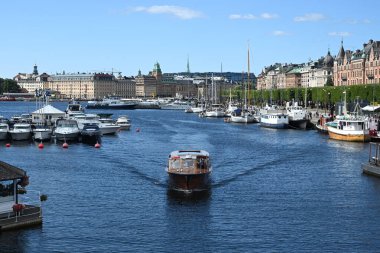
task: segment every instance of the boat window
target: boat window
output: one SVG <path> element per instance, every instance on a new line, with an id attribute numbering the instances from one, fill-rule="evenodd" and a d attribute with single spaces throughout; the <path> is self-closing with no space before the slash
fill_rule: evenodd
<path id="1" fill-rule="evenodd" d="M 187 159 L 183 160 L 182 166 L 185 168 L 189 168 L 194 167 L 194 160 L 192 159 Z"/>
<path id="2" fill-rule="evenodd" d="M 9 180 L 7 181 L 2 181 L 0 184 L 0 204 L 1 202 L 12 201 L 14 198 L 14 187 L 13 180 Z"/>
<path id="3" fill-rule="evenodd" d="M 174 169 L 179 169 L 180 167 L 180 160 L 176 159 L 169 161 L 171 162 L 170 167 Z"/>

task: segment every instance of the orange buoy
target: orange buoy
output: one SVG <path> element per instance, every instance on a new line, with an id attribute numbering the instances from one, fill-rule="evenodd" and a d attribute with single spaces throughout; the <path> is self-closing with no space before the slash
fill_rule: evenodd
<path id="1" fill-rule="evenodd" d="M 39 149 L 43 149 L 44 147 L 43 143 L 41 142 L 38 146 Z"/>
<path id="2" fill-rule="evenodd" d="M 96 148 L 100 148 L 102 146 L 97 142 L 94 147 Z"/>
<path id="3" fill-rule="evenodd" d="M 68 148 L 70 146 L 66 143 L 67 142 L 63 143 L 62 147 L 64 148 Z"/>
<path id="4" fill-rule="evenodd" d="M 4 146 L 9 147 L 12 145 L 10 143 L 5 143 L 7 144 Z"/>

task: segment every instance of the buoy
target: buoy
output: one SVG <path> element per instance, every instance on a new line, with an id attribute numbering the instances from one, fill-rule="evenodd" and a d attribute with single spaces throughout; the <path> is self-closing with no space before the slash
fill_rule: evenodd
<path id="1" fill-rule="evenodd" d="M 68 148 L 69 145 L 65 142 L 66 143 L 63 143 L 62 147 L 64 148 Z"/>
<path id="2" fill-rule="evenodd" d="M 9 147 L 12 145 L 10 143 L 5 143 L 7 144 L 4 146 Z"/>
<path id="3" fill-rule="evenodd" d="M 137 127 L 136 132 L 140 132 L 140 128 L 138 128 Z"/>
<path id="4" fill-rule="evenodd" d="M 94 147 L 96 148 L 100 148 L 102 146 L 97 142 Z"/>
<path id="5" fill-rule="evenodd" d="M 43 143 L 41 142 L 38 146 L 39 149 L 43 149 L 44 147 Z"/>

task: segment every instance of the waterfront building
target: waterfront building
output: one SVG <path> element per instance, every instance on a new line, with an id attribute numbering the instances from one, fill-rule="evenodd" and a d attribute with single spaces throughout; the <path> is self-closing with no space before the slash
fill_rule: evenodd
<path id="1" fill-rule="evenodd" d="M 358 85 L 359 84 L 369 84 L 380 83 L 380 41 L 374 41 L 371 39 L 368 43 L 364 43 L 361 50 L 358 49 L 354 51 L 348 50 L 344 50 L 343 41 L 341 42 L 341 46 L 338 54 L 335 59 L 334 64 L 334 86 Z"/>
<path id="2" fill-rule="evenodd" d="M 49 76 L 48 74 L 44 73 L 40 75 L 38 73 L 38 69 L 37 65 L 34 65 L 32 73 L 19 73 L 13 78 L 21 88 L 30 93 L 34 93 L 35 91 L 36 90 L 43 89 L 44 85 L 47 81 Z"/>

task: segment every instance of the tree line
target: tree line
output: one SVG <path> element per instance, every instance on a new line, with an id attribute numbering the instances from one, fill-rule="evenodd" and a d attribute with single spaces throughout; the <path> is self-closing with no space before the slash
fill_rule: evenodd
<path id="1" fill-rule="evenodd" d="M 358 98 L 362 102 L 370 104 L 380 102 L 380 84 L 368 84 L 366 85 L 334 86 L 330 86 L 306 88 L 293 88 L 283 89 L 261 90 L 252 90 L 248 91 L 250 104 L 258 105 L 269 104 L 280 104 L 284 105 L 285 102 L 290 101 L 297 101 L 301 104 L 303 104 L 305 100 L 305 92 L 306 94 L 306 99 L 307 103 L 320 104 L 320 105 L 335 104 L 339 102 L 343 102 L 346 98 L 347 103 L 355 102 Z M 242 87 L 237 86 L 232 91 L 232 96 L 234 100 L 243 101 L 245 96 Z M 223 91 L 223 97 L 227 102 L 229 99 L 229 90 Z"/>
<path id="2" fill-rule="evenodd" d="M 11 79 L 6 79 L 0 78 L 0 94 L 7 93 L 17 93 L 22 91 L 22 90 L 18 84 L 17 83 L 17 82 Z"/>

